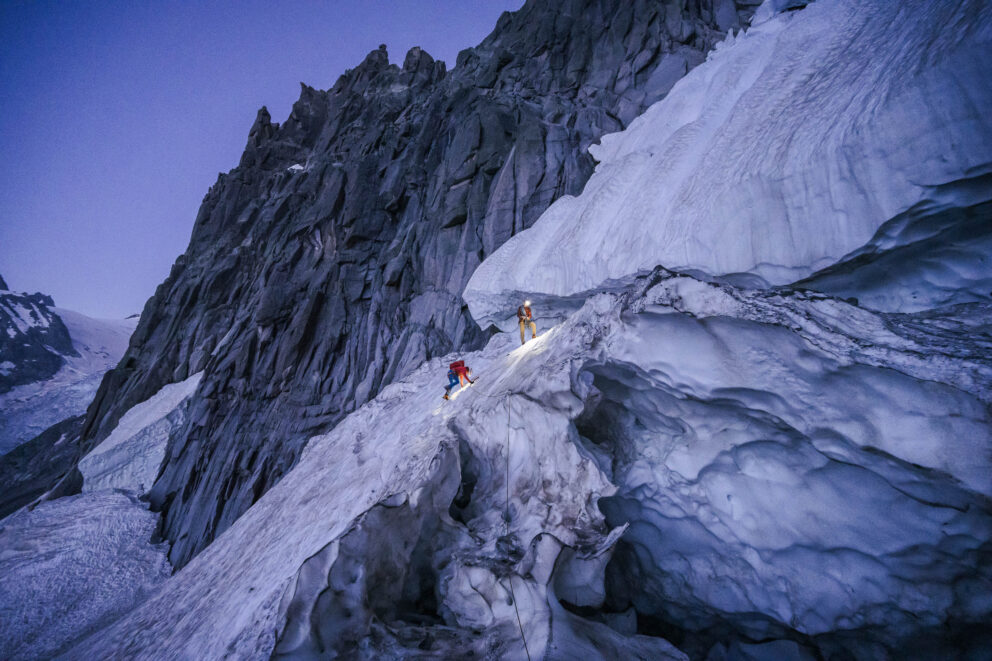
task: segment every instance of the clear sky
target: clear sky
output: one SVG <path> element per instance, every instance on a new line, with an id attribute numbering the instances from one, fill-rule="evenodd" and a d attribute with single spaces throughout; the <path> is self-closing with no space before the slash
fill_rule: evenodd
<path id="1" fill-rule="evenodd" d="M 392 62 L 400 64 L 409 47 L 420 46 L 452 68 L 458 51 L 477 44 L 492 30 L 501 11 L 520 9 L 524 0 L 377 0 L 277 1 L 235 0 L 211 2 L 0 0 L 0 273 L 13 290 L 50 293 L 57 305 L 99 317 L 121 317 L 140 311 L 177 256 L 185 251 L 199 204 L 216 177 L 237 165 L 258 107 L 266 104 L 274 121 L 283 122 L 299 94 L 300 81 L 324 90 L 381 43 L 387 44 Z"/>

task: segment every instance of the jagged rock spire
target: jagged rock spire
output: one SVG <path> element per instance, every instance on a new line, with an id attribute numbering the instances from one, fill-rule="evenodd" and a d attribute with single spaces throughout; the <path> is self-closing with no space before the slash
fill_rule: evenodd
<path id="1" fill-rule="evenodd" d="M 271 139 L 280 126 L 271 122 L 271 115 L 264 104 L 258 111 L 254 122 L 249 132 L 248 141 L 240 163 L 241 167 L 249 167 L 257 163 L 257 152 L 267 141 Z"/>
<path id="2" fill-rule="evenodd" d="M 254 141 L 254 146 L 258 146 L 263 141 L 269 138 L 274 132 L 278 125 L 273 125 L 270 114 L 266 106 L 263 105 L 258 111 L 256 118 L 249 132 L 250 145 L 252 140 Z"/>

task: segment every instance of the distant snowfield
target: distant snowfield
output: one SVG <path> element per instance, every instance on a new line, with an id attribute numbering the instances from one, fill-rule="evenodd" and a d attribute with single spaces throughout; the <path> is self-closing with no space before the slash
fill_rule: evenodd
<path id="1" fill-rule="evenodd" d="M 595 288 L 606 280 L 659 265 L 678 270 L 695 269 L 714 275 L 750 272 L 775 285 L 794 281 L 830 264 L 869 241 L 883 223 L 929 197 L 937 187 L 992 172 L 992 84 L 992 4 L 979 0 L 944 2 L 871 2 L 830 0 L 772 18 L 723 43 L 625 131 L 607 136 L 589 150 L 601 162 L 580 196 L 560 198 L 531 228 L 514 236 L 476 270 L 464 293 L 473 315 L 486 326 L 516 307 L 503 294 L 514 291 L 564 295 Z M 984 199 L 992 199 L 992 184 L 984 181 Z"/>
<path id="2" fill-rule="evenodd" d="M 138 319 L 110 320 L 94 319 L 70 310 L 53 308 L 65 324 L 79 357 L 65 356 L 66 363 L 56 375 L 45 381 L 19 386 L 0 396 L 0 454 L 4 454 L 23 442 L 30 440 L 50 426 L 66 418 L 82 414 L 91 402 L 105 372 L 114 367 L 126 351 L 130 337 L 136 327 Z"/>

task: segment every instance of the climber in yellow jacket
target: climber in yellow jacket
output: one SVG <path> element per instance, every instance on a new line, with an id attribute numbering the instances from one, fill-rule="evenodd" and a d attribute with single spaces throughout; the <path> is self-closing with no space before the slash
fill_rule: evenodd
<path id="1" fill-rule="evenodd" d="M 518 307 L 517 314 L 520 330 L 521 344 L 525 344 L 525 328 L 529 325 L 531 332 L 532 339 L 537 337 L 536 325 L 533 319 L 529 300 L 522 305 Z"/>

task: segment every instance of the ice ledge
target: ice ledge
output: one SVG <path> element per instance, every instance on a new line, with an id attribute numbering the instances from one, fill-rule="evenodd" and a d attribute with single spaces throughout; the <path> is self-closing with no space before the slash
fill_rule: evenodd
<path id="1" fill-rule="evenodd" d="M 123 489 L 142 494 L 148 491 L 156 479 L 164 457 L 170 433 L 185 422 L 186 403 L 196 390 L 204 373 L 200 372 L 181 382 L 167 385 L 150 398 L 130 409 L 107 438 L 80 461 L 79 468 L 84 478 L 83 493 L 106 489 Z"/>

